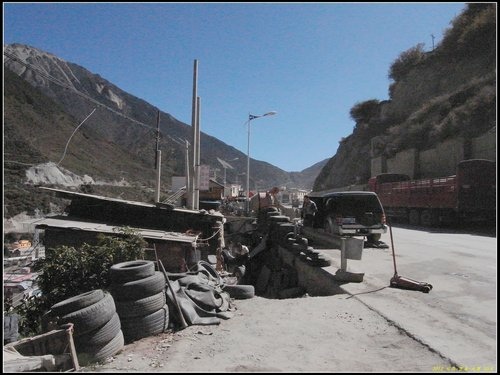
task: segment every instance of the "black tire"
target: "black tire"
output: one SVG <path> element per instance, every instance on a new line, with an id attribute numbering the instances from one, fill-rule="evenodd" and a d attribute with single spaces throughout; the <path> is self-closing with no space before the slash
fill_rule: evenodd
<path id="1" fill-rule="evenodd" d="M 296 241 L 297 243 L 306 247 L 307 248 L 309 244 L 308 241 L 308 239 L 304 237 L 299 237 L 301 238 L 297 238 Z"/>
<path id="2" fill-rule="evenodd" d="M 210 275 L 211 276 L 216 279 L 218 284 L 222 284 L 222 280 L 221 277 L 214 267 L 209 263 L 205 261 L 201 260 L 198 263 L 198 265 L 205 269 Z"/>
<path id="3" fill-rule="evenodd" d="M 332 216 L 328 216 L 325 220 L 324 229 L 326 233 L 331 234 L 338 234 L 338 225 L 337 225 L 335 220 Z"/>
<path id="4" fill-rule="evenodd" d="M 217 311 L 222 312 L 227 311 L 229 308 L 230 297 L 229 293 L 223 291 L 219 293 L 217 292 L 214 294 L 217 300 L 220 300 L 220 304 L 221 305 L 217 306 Z"/>
<path id="5" fill-rule="evenodd" d="M 307 256 L 312 260 L 317 260 L 318 258 L 318 257 L 322 254 L 317 251 L 313 251 L 307 254 Z"/>
<path id="6" fill-rule="evenodd" d="M 275 215 L 277 216 L 272 216 L 268 217 L 268 219 L 270 222 L 277 223 L 290 222 L 290 218 L 288 216 L 280 215 Z"/>
<path id="7" fill-rule="evenodd" d="M 56 316 L 62 316 L 82 309 L 86 307 L 94 304 L 104 298 L 104 291 L 100 289 L 97 289 L 72 297 L 62 301 L 55 304 L 51 307 L 51 315 Z"/>
<path id="8" fill-rule="evenodd" d="M 278 293 L 278 298 L 281 299 L 298 298 L 303 296 L 306 292 L 306 291 L 303 287 L 299 286 L 295 287 L 293 287 L 281 290 Z"/>
<path id="9" fill-rule="evenodd" d="M 255 289 L 253 285 L 223 285 L 222 290 L 228 293 L 231 298 L 238 299 L 246 299 L 253 298 L 255 295 Z"/>
<path id="10" fill-rule="evenodd" d="M 381 234 L 379 233 L 375 233 L 377 234 L 371 234 L 367 236 L 367 241 L 371 243 L 375 243 L 381 240 Z"/>
<path id="11" fill-rule="evenodd" d="M 88 306 L 83 309 L 64 315 L 58 320 L 58 324 L 73 323 L 74 327 L 74 338 L 94 330 L 102 326 L 108 322 L 116 312 L 116 308 L 112 295 L 106 292 L 104 298 L 92 305 Z"/>
<path id="12" fill-rule="evenodd" d="M 121 319 L 122 329 L 125 338 L 125 342 L 129 343 L 135 340 L 157 334 L 164 332 L 168 328 L 169 322 L 169 311 L 168 306 L 166 303 L 161 309 L 151 314 L 139 317 L 136 317 L 128 319 Z"/>
<path id="13" fill-rule="evenodd" d="M 107 343 L 102 346 L 99 346 L 87 352 L 79 352 L 77 356 L 80 363 L 84 365 L 87 365 L 93 362 L 100 362 L 116 354 L 122 350 L 124 346 L 125 342 L 124 335 L 122 331 L 120 330 L 117 335 L 113 338 Z"/>
<path id="14" fill-rule="evenodd" d="M 124 319 L 147 315 L 148 315 L 162 308 L 162 307 L 166 302 L 166 295 L 164 291 L 157 294 L 133 301 L 116 301 L 116 309 L 120 319 Z"/>
<path id="15" fill-rule="evenodd" d="M 267 207 L 262 210 L 267 213 L 272 212 L 279 212 L 278 208 L 276 207 Z"/>
<path id="16" fill-rule="evenodd" d="M 420 225 L 420 214 L 418 210 L 416 209 L 411 209 L 408 216 L 409 224 L 413 226 L 417 226 Z"/>
<path id="17" fill-rule="evenodd" d="M 439 223 L 439 217 L 436 211 L 432 209 L 426 209 L 421 212 L 420 217 L 420 222 L 422 226 L 431 227 L 437 226 Z"/>
<path id="18" fill-rule="evenodd" d="M 113 283 L 122 283 L 126 282 L 140 279 L 148 277 L 154 275 L 155 269 L 154 262 L 145 260 L 137 260 L 133 261 L 122 262 L 115 264 L 110 267 L 110 278 Z"/>
<path id="19" fill-rule="evenodd" d="M 78 349 L 85 352 L 92 351 L 91 349 L 97 346 L 101 346 L 107 343 L 113 339 L 117 335 L 121 329 L 121 325 L 120 318 L 116 312 L 107 323 L 103 326 L 86 334 L 80 336 L 75 338 L 75 344 Z"/>
<path id="20" fill-rule="evenodd" d="M 302 248 L 302 252 L 308 256 L 309 256 L 314 253 L 316 252 L 317 254 L 317 251 L 311 246 L 307 246 L 306 248 Z"/>
<path id="21" fill-rule="evenodd" d="M 291 248 L 291 252 L 297 255 L 300 254 L 303 249 L 303 246 L 297 243 L 292 243 Z"/>
<path id="22" fill-rule="evenodd" d="M 156 271 L 153 275 L 145 278 L 131 281 L 124 283 L 115 283 L 111 284 L 111 292 L 116 302 L 121 301 L 129 301 L 153 295 L 165 290 L 166 284 L 166 280 L 164 275 L 162 272 Z"/>
<path id="23" fill-rule="evenodd" d="M 322 255 L 320 255 L 315 259 L 309 258 L 307 259 L 311 259 L 307 262 L 312 266 L 317 267 L 327 267 L 331 265 L 331 260 L 327 258 Z"/>
<path id="24" fill-rule="evenodd" d="M 236 269 L 234 271 L 234 275 L 236 276 L 238 281 L 239 281 L 245 276 L 246 272 L 246 266 L 244 265 L 243 265 L 236 267 Z"/>

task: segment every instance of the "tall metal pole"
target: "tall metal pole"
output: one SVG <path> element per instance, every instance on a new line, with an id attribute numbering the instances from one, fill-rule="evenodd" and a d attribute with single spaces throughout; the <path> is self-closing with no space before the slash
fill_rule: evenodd
<path id="1" fill-rule="evenodd" d="M 186 174 L 186 195 L 188 198 L 191 191 L 190 169 L 189 160 L 189 143 L 186 139 L 185 141 L 185 154 Z"/>
<path id="2" fill-rule="evenodd" d="M 199 201 L 200 179 L 200 122 L 200 99 L 198 96 L 196 102 L 197 106 L 196 115 L 196 134 L 197 132 L 195 149 L 196 149 L 195 172 L 195 179 L 196 183 L 195 184 L 194 205 L 194 209 L 197 210 L 199 209 Z"/>
<path id="3" fill-rule="evenodd" d="M 161 152 L 159 148 L 160 128 L 160 112 L 158 109 L 157 120 L 157 129 L 156 150 L 156 173 L 157 171 L 156 178 L 156 203 L 160 202 L 160 192 L 161 170 Z"/>
<path id="4" fill-rule="evenodd" d="M 246 214 L 249 215 L 250 213 L 249 205 L 250 197 L 250 123 L 253 119 L 265 116 L 274 115 L 277 113 L 275 111 L 271 111 L 266 113 L 262 115 L 253 115 L 249 114 L 249 118 L 247 122 L 248 126 L 248 132 L 247 153 L 247 167 L 246 186 L 247 190 L 246 209 Z"/>
<path id="5" fill-rule="evenodd" d="M 193 155 L 191 169 L 192 173 L 191 174 L 192 177 L 191 182 L 189 185 L 188 200 L 188 208 L 194 209 L 194 194 L 195 182 L 196 158 L 196 154 L 197 134 L 196 129 L 197 113 L 196 115 L 197 107 L 197 79 L 198 61 L 194 59 L 193 84 L 192 109 L 192 141 Z"/>
<path id="6" fill-rule="evenodd" d="M 250 123 L 253 118 L 250 114 L 247 123 L 248 134 L 247 147 L 247 163 L 246 184 L 246 215 L 249 216 L 250 212 L 249 206 L 250 194 L 250 184 L 249 186 L 250 180 Z"/>

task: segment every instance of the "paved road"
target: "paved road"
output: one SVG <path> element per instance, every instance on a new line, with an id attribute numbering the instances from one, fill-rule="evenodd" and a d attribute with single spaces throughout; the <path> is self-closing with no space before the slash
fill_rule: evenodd
<path id="1" fill-rule="evenodd" d="M 439 231 L 393 227 L 393 235 L 398 275 L 432 284 L 433 288 L 430 293 L 397 289 L 388 287 L 390 279 L 395 274 L 391 249 L 364 249 L 362 259 L 358 261 L 348 260 L 348 270 L 366 273 L 363 282 L 343 284 L 343 289 L 405 331 L 417 340 L 464 369 L 484 371 L 496 371 L 497 289 L 497 245 L 496 237 L 463 232 Z M 330 255 L 340 264 L 340 252 L 336 250 L 323 250 Z M 392 244 L 388 233 L 381 238 L 388 244 Z"/>

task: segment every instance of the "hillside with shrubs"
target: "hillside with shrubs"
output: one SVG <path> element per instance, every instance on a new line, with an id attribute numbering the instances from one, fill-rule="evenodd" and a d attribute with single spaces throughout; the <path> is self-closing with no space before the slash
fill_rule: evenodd
<path id="1" fill-rule="evenodd" d="M 388 88 L 389 100 L 378 100 L 374 98 L 357 103 L 351 108 L 350 115 L 356 124 L 351 135 L 341 140 L 336 155 L 328 161 L 315 182 L 313 190 L 318 191 L 347 186 L 353 184 L 366 183 L 370 176 L 370 162 L 372 157 L 384 156 L 390 158 L 400 151 L 412 148 L 423 150 L 433 148 L 439 143 L 454 137 L 472 138 L 496 129 L 496 3 L 470 3 L 451 23 L 451 27 L 445 31 L 442 42 L 432 51 L 424 51 L 424 44 L 418 44 L 401 53 L 388 69 L 388 77 L 393 81 Z M 378 147 L 372 148 L 374 142 Z"/>

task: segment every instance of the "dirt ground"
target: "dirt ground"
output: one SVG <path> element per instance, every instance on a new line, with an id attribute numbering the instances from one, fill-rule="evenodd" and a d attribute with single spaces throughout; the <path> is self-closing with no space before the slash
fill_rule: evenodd
<path id="1" fill-rule="evenodd" d="M 222 320 L 219 325 L 192 325 L 183 330 L 145 338 L 127 345 L 122 352 L 107 360 L 105 364 L 82 368 L 82 372 L 302 372 L 445 372 L 451 365 L 448 361 L 407 335 L 356 298 L 347 294 L 333 296 L 275 300 L 256 296 L 250 299 L 233 301 L 234 310 L 232 319 Z"/>

